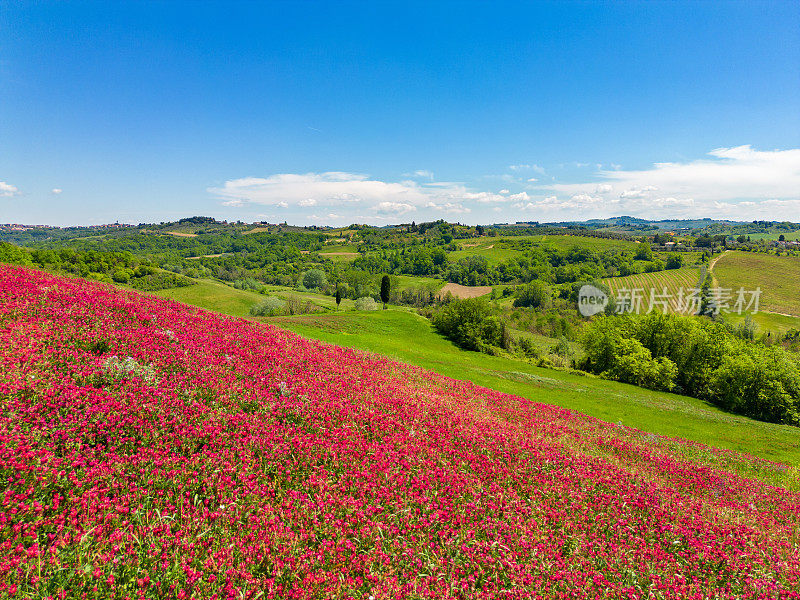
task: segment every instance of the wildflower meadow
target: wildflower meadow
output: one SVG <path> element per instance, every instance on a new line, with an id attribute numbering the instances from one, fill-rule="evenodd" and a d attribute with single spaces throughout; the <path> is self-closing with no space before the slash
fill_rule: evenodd
<path id="1" fill-rule="evenodd" d="M 373 355 L 310 341 L 272 326 L 213 313 L 97 283 L 0 264 L 0 598 L 208 598 L 212 599 L 343 598 L 382 600 L 405 598 L 800 598 L 800 493 L 778 486 L 786 466 L 678 440 L 665 439 L 448 378 Z"/>

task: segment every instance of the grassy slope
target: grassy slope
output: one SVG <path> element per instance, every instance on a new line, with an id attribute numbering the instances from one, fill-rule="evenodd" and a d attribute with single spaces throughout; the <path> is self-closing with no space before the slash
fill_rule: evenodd
<path id="1" fill-rule="evenodd" d="M 427 320 L 407 311 L 392 309 L 371 313 L 343 312 L 332 314 L 274 318 L 269 321 L 310 338 L 387 355 L 401 361 L 418 365 L 457 379 L 466 379 L 487 387 L 579 411 L 612 422 L 621 421 L 627 425 L 655 433 L 699 441 L 718 447 L 742 451 L 774 460 L 793 463 L 800 463 L 800 447 L 797 429 L 762 423 L 725 413 L 696 399 L 644 390 L 633 386 L 536 367 L 522 361 L 462 351 L 433 331 Z M 260 294 L 235 289 L 213 280 L 201 280 L 199 285 L 160 291 L 158 295 L 234 316 L 248 316 L 250 307 L 264 299 Z M 283 287 L 283 293 L 312 298 L 319 295 L 295 293 Z M 342 309 L 349 308 L 350 301 L 343 301 Z"/>
<path id="2" fill-rule="evenodd" d="M 800 258 L 734 251 L 726 253 L 718 259 L 713 268 L 713 273 L 721 286 L 735 290 L 742 286 L 745 290 L 752 290 L 758 287 L 762 289 L 759 308 L 769 311 L 800 316 L 800 297 L 798 283 L 800 279 Z"/>
<path id="3" fill-rule="evenodd" d="M 646 431 L 668 436 L 684 438 L 792 464 L 800 463 L 800 437 L 796 428 L 764 423 L 726 413 L 697 399 L 646 390 L 625 384 L 535 367 L 523 361 L 462 351 L 434 332 L 428 321 L 410 312 L 390 310 L 371 313 L 344 312 L 337 314 L 273 318 L 270 322 L 310 338 L 387 355 L 397 360 L 421 366 L 457 379 L 468 380 L 497 390 L 522 396 L 538 402 L 553 404 L 585 413 L 610 422 L 619 422 Z"/>
<path id="4" fill-rule="evenodd" d="M 251 307 L 264 301 L 265 296 L 251 291 L 239 290 L 217 281 L 209 279 L 198 279 L 198 284 L 191 286 L 161 290 L 153 293 L 157 295 L 210 310 L 234 316 L 249 316 Z M 334 297 L 308 292 L 299 292 L 287 287 L 266 285 L 266 289 L 269 296 L 275 296 L 288 300 L 310 301 L 319 308 L 326 309 L 332 309 L 336 306 Z M 352 307 L 352 301 L 343 299 L 342 308 Z"/>
<path id="5" fill-rule="evenodd" d="M 496 264 L 509 258 L 520 256 L 523 250 L 507 247 L 504 242 L 509 241 L 529 241 L 543 247 L 550 247 L 562 250 L 568 250 L 576 246 L 582 248 L 598 251 L 613 249 L 618 249 L 635 252 L 639 246 L 635 241 L 589 237 L 570 235 L 533 235 L 529 236 L 471 238 L 458 241 L 460 249 L 449 254 L 450 261 L 455 261 L 461 258 L 474 255 L 485 256 L 490 264 Z M 685 260 L 692 264 L 697 258 L 697 253 L 685 253 Z"/>
<path id="6" fill-rule="evenodd" d="M 156 295 L 233 316 L 248 316 L 251 307 L 264 300 L 264 296 L 251 291 L 239 290 L 219 282 L 208 279 L 199 279 L 197 285 L 161 290 L 153 293 Z"/>
<path id="7" fill-rule="evenodd" d="M 769 233 L 763 233 L 747 234 L 747 236 L 751 238 L 752 241 L 761 240 L 779 240 L 780 235 L 784 235 L 786 241 L 796 240 L 800 240 L 800 230 L 791 232 Z"/>
<path id="8" fill-rule="evenodd" d="M 392 281 L 396 281 L 399 290 L 403 290 L 411 288 L 419 288 L 421 287 L 435 291 L 437 291 L 442 288 L 445 284 L 443 280 L 426 277 L 403 275 L 392 275 Z"/>

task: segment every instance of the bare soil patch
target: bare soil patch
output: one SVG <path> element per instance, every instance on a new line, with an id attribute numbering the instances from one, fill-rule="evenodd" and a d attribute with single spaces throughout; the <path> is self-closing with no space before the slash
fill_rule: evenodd
<path id="1" fill-rule="evenodd" d="M 441 296 L 449 292 L 455 297 L 460 299 L 467 298 L 473 298 L 482 296 L 491 293 L 493 287 L 489 286 L 465 286 L 453 283 L 446 283 L 439 292 Z"/>
<path id="2" fill-rule="evenodd" d="M 182 237 L 197 237 L 198 234 L 192 233 L 179 232 L 171 231 L 167 231 L 163 233 L 166 233 L 170 235 Z"/>

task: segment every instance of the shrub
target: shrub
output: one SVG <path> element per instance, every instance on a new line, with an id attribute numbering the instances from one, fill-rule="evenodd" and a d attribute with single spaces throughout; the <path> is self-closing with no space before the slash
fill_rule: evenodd
<path id="1" fill-rule="evenodd" d="M 606 374 L 615 380 L 657 390 L 670 390 L 674 387 L 677 370 L 676 364 L 664 356 L 654 360 L 649 350 L 637 340 L 632 338 L 622 338 L 616 346 L 612 366 Z"/>
<path id="2" fill-rule="evenodd" d="M 682 255 L 675 253 L 677 254 L 672 254 L 667 258 L 666 265 L 666 269 L 674 269 L 679 268 L 683 265 L 684 259 Z"/>
<path id="3" fill-rule="evenodd" d="M 117 283 L 127 283 L 130 279 L 131 273 L 125 270 L 121 269 L 113 272 L 112 279 Z"/>
<path id="4" fill-rule="evenodd" d="M 506 348 L 510 347 L 510 338 L 505 321 L 498 317 L 491 314 L 491 309 L 487 301 L 483 298 L 473 298 L 469 299 L 454 300 L 446 305 L 434 316 L 433 324 L 440 333 L 462 348 L 478 351 L 488 352 L 490 346 Z"/>
<path id="5" fill-rule="evenodd" d="M 800 424 L 800 415 L 798 403 L 800 396 L 800 375 L 797 364 L 792 364 L 785 352 L 781 348 L 757 346 L 748 347 L 748 352 L 723 356 L 720 366 L 712 372 L 709 382 L 709 392 L 719 405 L 727 410 L 767 421 Z"/>
<path id="6" fill-rule="evenodd" d="M 551 288 L 544 283 L 538 280 L 534 280 L 522 287 L 513 303 L 513 307 L 529 307 L 547 309 L 552 305 L 552 299 L 553 293 Z"/>
<path id="7" fill-rule="evenodd" d="M 303 287 L 310 290 L 324 288 L 327 284 L 327 278 L 325 272 L 320 269 L 310 269 L 303 274 L 301 281 Z"/>
<path id="8" fill-rule="evenodd" d="M 290 315 L 307 314 L 315 312 L 315 305 L 309 300 L 304 300 L 297 298 L 289 298 L 285 303 L 284 314 Z"/>
<path id="9" fill-rule="evenodd" d="M 371 311 L 378 310 L 379 306 L 372 297 L 366 296 L 355 299 L 355 303 L 354 301 L 355 310 L 360 311 Z"/>
<path id="10" fill-rule="evenodd" d="M 234 280 L 233 287 L 237 289 L 247 290 L 251 290 L 259 292 L 264 288 L 263 284 L 254 278 L 250 277 L 245 277 L 247 278 Z"/>
<path id="11" fill-rule="evenodd" d="M 551 352 L 556 355 L 564 357 L 571 357 L 573 353 L 568 341 L 565 337 L 561 336 L 556 344 L 552 347 Z"/>
<path id="12" fill-rule="evenodd" d="M 637 250 L 635 255 L 635 259 L 640 260 L 652 260 L 653 256 L 652 250 L 649 243 L 641 243 Z"/>
<path id="13" fill-rule="evenodd" d="M 254 316 L 274 316 L 283 314 L 286 304 L 284 300 L 280 298 L 271 296 L 266 298 L 261 302 L 250 309 L 250 314 Z"/>
<path id="14" fill-rule="evenodd" d="M 514 346 L 517 353 L 521 354 L 527 358 L 536 359 L 541 359 L 541 354 L 539 350 L 530 338 L 526 337 L 517 337 L 514 342 Z"/>
<path id="15" fill-rule="evenodd" d="M 161 271 L 156 272 L 139 277 L 135 277 L 130 280 L 129 285 L 139 290 L 146 291 L 155 291 L 165 289 L 190 286 L 196 283 L 189 278 L 184 276 L 169 272 Z"/>

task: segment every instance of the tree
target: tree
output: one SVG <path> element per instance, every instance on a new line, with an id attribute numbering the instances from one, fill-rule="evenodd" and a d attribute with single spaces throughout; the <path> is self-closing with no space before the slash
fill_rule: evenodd
<path id="1" fill-rule="evenodd" d="M 683 256 L 679 254 L 671 254 L 668 258 L 666 264 L 666 269 L 673 269 L 680 268 L 683 264 Z"/>
<path id="2" fill-rule="evenodd" d="M 337 286 L 336 288 L 336 292 L 335 296 L 337 308 L 338 308 L 341 303 L 342 297 L 342 291 L 341 286 Z"/>
<path id="3" fill-rule="evenodd" d="M 637 250 L 635 257 L 638 260 L 652 260 L 653 254 L 650 245 L 645 242 L 641 243 Z"/>
<path id="4" fill-rule="evenodd" d="M 478 236 L 482 236 L 484 233 L 484 227 L 481 225 L 477 225 L 476 228 L 476 232 Z"/>
<path id="5" fill-rule="evenodd" d="M 389 300 L 390 296 L 390 279 L 388 275 L 384 275 L 382 278 L 381 283 L 380 295 L 384 310 L 387 309 L 387 304 Z"/>
<path id="6" fill-rule="evenodd" d="M 323 288 L 327 283 L 327 278 L 324 271 L 320 269 L 310 269 L 303 274 L 302 283 L 305 288 L 310 289 Z"/>
<path id="7" fill-rule="evenodd" d="M 785 236 L 784 234 L 780 234 L 778 240 L 781 241 L 785 241 Z"/>
<path id="8" fill-rule="evenodd" d="M 454 300 L 441 309 L 433 318 L 434 327 L 443 335 L 464 349 L 487 352 L 490 346 L 502 347 L 504 343 L 503 328 L 504 322 L 491 314 L 491 310 L 487 301 L 483 298 L 467 298 L 469 299 Z"/>
<path id="9" fill-rule="evenodd" d="M 552 303 L 552 289 L 541 281 L 533 279 L 530 283 L 523 287 L 513 302 L 513 307 L 529 307 L 546 309 L 550 307 Z"/>

